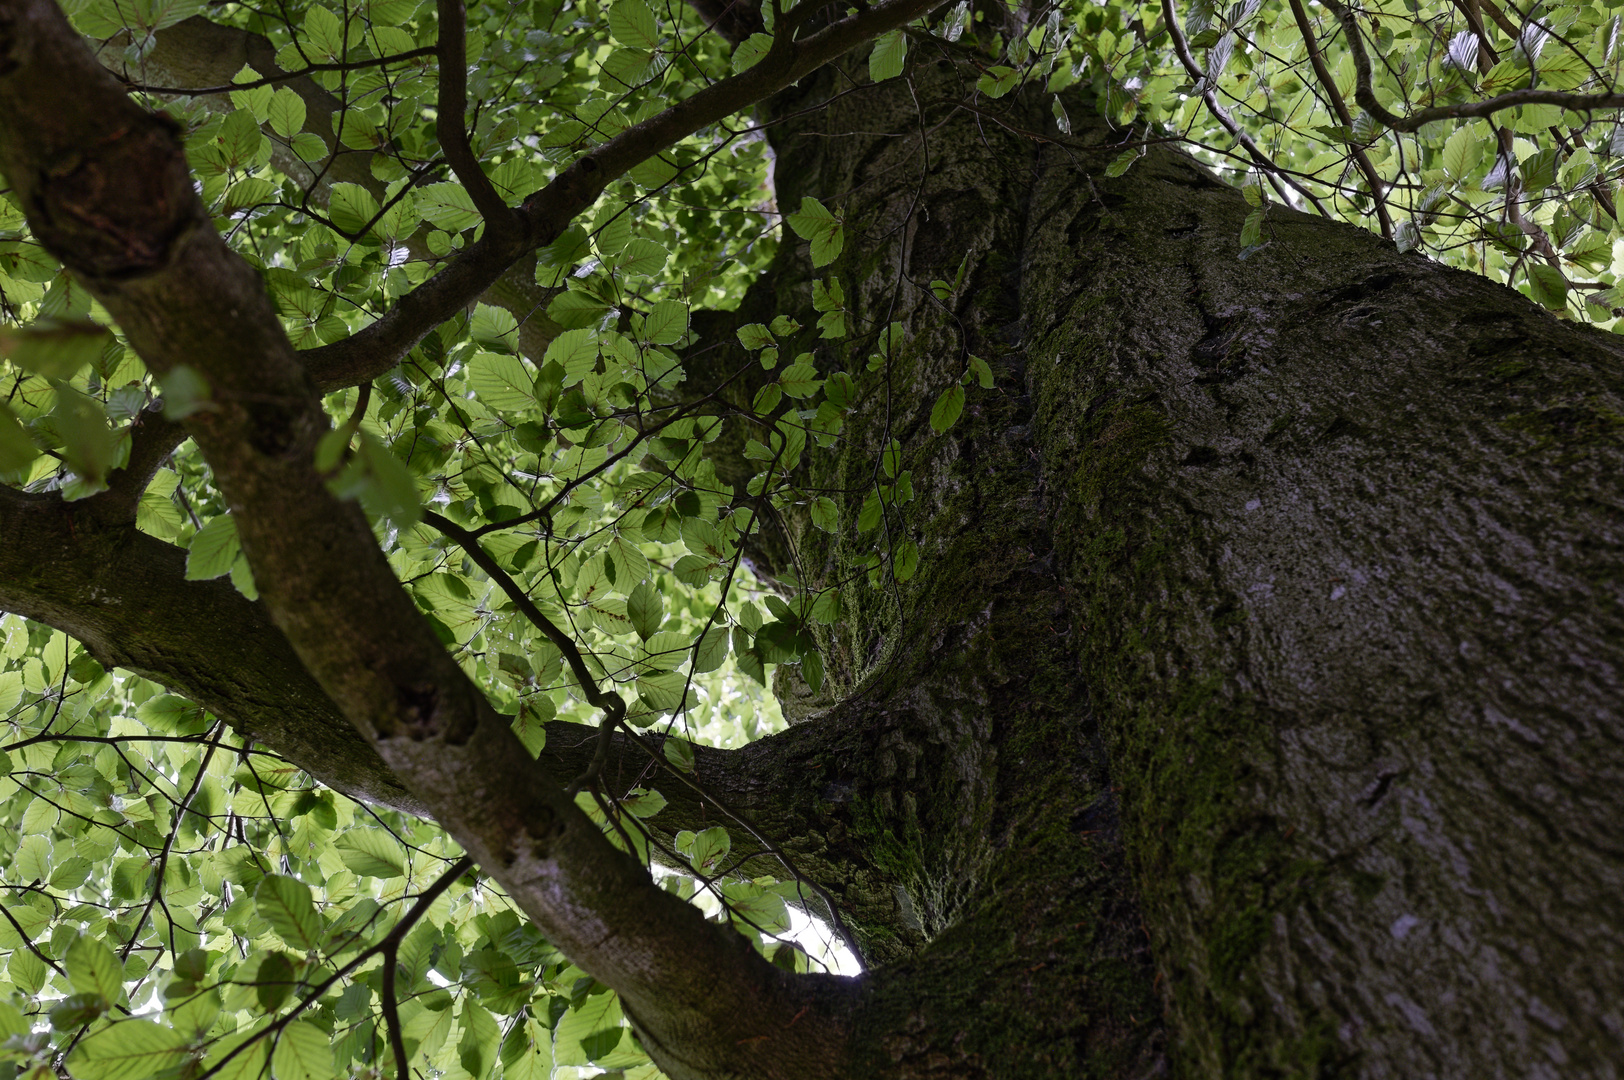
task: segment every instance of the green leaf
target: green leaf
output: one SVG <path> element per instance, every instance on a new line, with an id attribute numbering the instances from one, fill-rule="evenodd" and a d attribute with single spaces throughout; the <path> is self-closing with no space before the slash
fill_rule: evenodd
<path id="1" fill-rule="evenodd" d="M 615 0 L 609 11 L 609 25 L 612 36 L 624 44 L 653 52 L 658 48 L 660 41 L 656 19 L 653 12 L 644 0 Z"/>
<path id="2" fill-rule="evenodd" d="M 53 425 L 62 443 L 62 455 L 83 483 L 75 497 L 83 497 L 105 489 L 105 477 L 113 465 L 117 445 L 102 403 L 63 383 L 57 383 L 57 402 L 52 414 Z"/>
<path id="3" fill-rule="evenodd" d="M 1445 142 L 1442 155 L 1442 165 L 1452 178 L 1459 182 L 1465 179 L 1479 163 L 1483 148 L 1483 140 L 1477 136 L 1470 125 L 1463 125 L 1455 130 Z"/>
<path id="4" fill-rule="evenodd" d="M 694 771 L 695 765 L 695 757 L 693 745 L 686 740 L 675 736 L 667 736 L 664 741 L 663 753 L 667 761 L 681 772 L 690 773 Z"/>
<path id="5" fill-rule="evenodd" d="M 1528 267 L 1528 277 L 1531 295 L 1534 300 L 1549 309 L 1555 311 L 1561 311 L 1566 309 L 1569 286 L 1563 274 L 1555 268 L 1542 263 L 1531 263 Z"/>
<path id="6" fill-rule="evenodd" d="M 630 593 L 627 600 L 627 615 L 640 638 L 646 640 L 655 634 L 664 620 L 663 599 L 649 581 L 641 581 Z"/>
<path id="7" fill-rule="evenodd" d="M 787 368 L 779 375 L 778 383 L 786 394 L 797 399 L 810 397 L 822 387 L 823 383 L 812 363 L 808 362 L 811 354 L 802 354 L 803 358 L 798 358 L 796 363 Z"/>
<path id="8" fill-rule="evenodd" d="M 616 268 L 621 274 L 639 276 L 650 276 L 658 273 L 663 267 L 669 256 L 669 252 L 662 246 L 650 240 L 640 238 L 636 238 L 628 242 L 616 259 Z"/>
<path id="9" fill-rule="evenodd" d="M 1138 149 L 1131 149 L 1117 156 L 1107 167 L 1105 171 L 1105 176 L 1113 178 L 1122 176 L 1138 159 L 1142 152 Z"/>
<path id="10" fill-rule="evenodd" d="M 69 1073 L 77 1080 L 146 1080 L 181 1065 L 187 1057 L 187 1038 L 183 1033 L 147 1020 L 131 1019 L 107 1027 L 80 1042 L 66 1061 Z"/>
<path id="11" fill-rule="evenodd" d="M 231 516 L 223 514 L 209 520 L 194 536 L 188 549 L 185 576 L 187 580 L 206 580 L 227 574 L 240 551 L 235 519 Z"/>
<path id="12" fill-rule="evenodd" d="M 258 914 L 269 922 L 278 935 L 291 947 L 305 952 L 315 949 L 322 938 L 322 925 L 315 909 L 309 887 L 294 878 L 278 875 L 269 875 L 261 880 L 255 892 L 255 903 Z"/>
<path id="13" fill-rule="evenodd" d="M 1005 65 L 996 65 L 987 69 L 977 81 L 977 89 L 991 98 L 1001 98 L 1010 92 L 1019 82 L 1020 71 Z"/>
<path id="14" fill-rule="evenodd" d="M 254 166 L 266 141 L 259 128 L 259 121 L 249 109 L 239 109 L 227 115 L 215 139 L 215 144 L 229 168 L 242 168 Z"/>
<path id="15" fill-rule="evenodd" d="M 838 526 L 838 507 L 831 498 L 821 496 L 814 499 L 810 506 L 810 515 L 814 525 L 826 532 L 834 533 Z"/>
<path id="16" fill-rule="evenodd" d="M 814 694 L 820 693 L 825 677 L 825 670 L 821 656 L 818 651 L 812 650 L 803 655 L 801 663 L 803 678 Z"/>
<path id="17" fill-rule="evenodd" d="M 676 848 L 686 856 L 697 873 L 708 876 L 717 872 L 730 850 L 731 842 L 727 829 L 722 826 L 714 826 L 698 833 L 686 830 L 679 832 L 674 839 Z"/>
<path id="18" fill-rule="evenodd" d="M 302 129 L 307 113 L 305 102 L 296 92 L 288 87 L 284 86 L 276 90 L 267 108 L 268 121 L 273 131 L 284 138 L 290 139 Z"/>
<path id="19" fill-rule="evenodd" d="M 303 26 L 306 42 L 306 49 L 315 52 L 320 60 L 330 62 L 344 60 L 344 25 L 331 11 L 316 3 L 307 10 Z"/>
<path id="20" fill-rule="evenodd" d="M 500 1028 L 491 1013 L 477 1002 L 465 998 L 458 1017 L 464 1033 L 458 1045 L 458 1060 L 462 1067 L 472 1078 L 485 1077 L 496 1063 L 501 1037 Z"/>
<path id="21" fill-rule="evenodd" d="M 491 408 L 507 412 L 524 412 L 536 408 L 537 402 L 534 393 L 534 379 L 516 356 L 480 351 L 468 363 L 468 382 L 480 401 Z"/>
<path id="22" fill-rule="evenodd" d="M 648 558 L 644 556 L 636 544 L 623 535 L 617 534 L 611 541 L 607 549 L 608 555 L 615 562 L 617 586 L 623 591 L 635 583 L 643 580 L 648 576 L 650 564 Z"/>
<path id="23" fill-rule="evenodd" d="M 51 877 L 53 851 L 49 836 L 35 834 L 23 837 L 19 842 L 11 859 L 15 880 L 21 883 L 46 882 Z"/>
<path id="24" fill-rule="evenodd" d="M 269 1013 L 279 1010 L 292 994 L 297 985 L 297 977 L 292 962 L 285 953 L 274 952 L 265 956 L 254 975 L 255 995 L 262 1009 Z"/>
<path id="25" fill-rule="evenodd" d="M 773 40 L 770 35 L 763 33 L 755 33 L 734 48 L 731 63 L 731 70 L 736 73 L 744 71 L 758 63 L 769 52 Z"/>
<path id="26" fill-rule="evenodd" d="M 180 421 L 196 413 L 215 409 L 210 387 L 205 377 L 193 367 L 182 364 L 174 367 L 160 376 L 160 383 L 163 390 L 164 414 L 167 419 Z"/>
<path id="27" fill-rule="evenodd" d="M 356 828 L 341 834 L 334 842 L 334 847 L 345 866 L 358 876 L 388 879 L 405 875 L 405 861 L 400 842 L 386 830 L 370 828 Z"/>
<path id="28" fill-rule="evenodd" d="M 789 215 L 785 219 L 798 236 L 810 242 L 812 261 L 815 268 L 830 264 L 843 251 L 844 239 L 842 222 L 829 211 L 817 200 L 806 195 L 802 200 L 800 210 Z"/>
<path id="29" fill-rule="evenodd" d="M 54 379 L 68 379 L 97 360 L 113 337 L 105 327 L 86 320 L 41 318 L 26 327 L 0 327 L 0 355 L 24 370 Z"/>
<path id="30" fill-rule="evenodd" d="M 453 182 L 442 182 L 425 185 L 413 191 L 413 199 L 422 218 L 438 228 L 451 232 L 459 232 L 478 224 L 481 219 L 470 196 L 461 185 Z"/>
<path id="31" fill-rule="evenodd" d="M 876 83 L 892 78 L 900 74 L 903 69 L 907 51 L 907 41 L 903 30 L 899 28 L 887 32 L 877 37 L 869 59 L 869 69 L 871 80 Z"/>
<path id="32" fill-rule="evenodd" d="M 987 389 L 993 388 L 995 381 L 990 367 L 985 360 L 977 356 L 971 355 L 969 359 L 970 372 L 974 374 L 982 388 Z"/>
<path id="33" fill-rule="evenodd" d="M 80 993 L 98 995 L 110 1005 L 117 1005 L 122 994 L 124 973 L 123 964 L 105 942 L 86 934 L 81 934 L 69 947 L 64 958 L 64 965 L 74 990 Z"/>
<path id="34" fill-rule="evenodd" d="M 635 788 L 628 796 L 620 800 L 621 808 L 641 819 L 651 818 L 659 813 L 667 804 L 666 798 L 657 791 L 640 788 Z"/>
<path id="35" fill-rule="evenodd" d="M 955 383 L 940 395 L 932 409 L 929 420 L 931 428 L 938 434 L 943 434 L 953 426 L 963 411 L 966 396 L 964 388 L 961 384 Z"/>
<path id="36" fill-rule="evenodd" d="M 210 1046 L 203 1065 L 212 1072 L 211 1080 L 264 1080 L 268 1046 L 264 1040 L 256 1040 L 254 1031 L 238 1031 L 221 1037 Z M 226 1061 L 226 1056 L 251 1039 L 253 1043 Z"/>
<path id="37" fill-rule="evenodd" d="M 663 300 L 654 305 L 645 322 L 644 335 L 646 340 L 654 344 L 671 345 L 677 344 L 688 331 L 688 309 L 683 303 L 673 300 Z"/>
<path id="38" fill-rule="evenodd" d="M 334 183 L 331 189 L 329 211 L 332 222 L 340 232 L 353 236 L 362 235 L 379 211 L 378 203 L 367 189 L 352 183 Z"/>
<path id="39" fill-rule="evenodd" d="M 27 431 L 6 404 L 0 402 L 0 473 L 22 470 L 41 452 L 29 436 Z"/>
<path id="40" fill-rule="evenodd" d="M 745 349 L 755 351 L 771 346 L 775 343 L 774 337 L 765 325 L 760 323 L 752 323 L 739 327 L 736 332 L 738 339 Z"/>
<path id="41" fill-rule="evenodd" d="M 622 1013 L 618 998 L 613 992 L 607 992 L 589 996 L 578 1005 L 569 1009 L 559 1022 L 554 1034 L 555 1062 L 560 1065 L 585 1065 L 611 1052 L 622 1037 Z"/>
<path id="42" fill-rule="evenodd" d="M 274 1080 L 326 1080 L 337 1075 L 329 1036 L 313 1023 L 303 1020 L 295 1020 L 281 1030 L 271 1057 L 271 1073 Z"/>
<path id="43" fill-rule="evenodd" d="M 892 562 L 894 579 L 899 583 L 908 581 L 913 577 L 918 567 L 919 555 L 917 544 L 910 540 L 899 544 L 894 552 Z"/>
<path id="44" fill-rule="evenodd" d="M 703 674 L 719 669 L 724 662 L 728 653 L 729 637 L 726 627 L 712 626 L 703 633 L 696 643 L 692 668 L 695 674 Z"/>

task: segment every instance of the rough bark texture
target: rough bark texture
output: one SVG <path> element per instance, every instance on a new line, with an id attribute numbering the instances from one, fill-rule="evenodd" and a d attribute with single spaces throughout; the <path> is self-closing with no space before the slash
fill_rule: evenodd
<path id="1" fill-rule="evenodd" d="M 793 730 L 733 754 L 702 754 L 700 772 L 833 895 L 869 960 L 853 1039 L 834 1075 L 861 1077 L 1613 1077 L 1624 1051 L 1621 842 L 1620 652 L 1624 652 L 1621 360 L 1618 340 L 1556 321 L 1509 290 L 1395 250 L 1353 228 L 1272 209 L 1263 251 L 1237 258 L 1244 200 L 1177 153 L 1154 148 L 1120 179 L 1102 175 L 1120 136 L 1093 129 L 1065 145 L 1021 133 L 1051 130 L 1045 103 L 1013 96 L 988 106 L 998 119 L 946 106 L 974 75 L 944 63 L 833 100 L 833 79 L 812 79 L 773 104 L 780 204 L 814 193 L 846 218 L 846 252 L 829 271 L 845 284 L 855 337 L 816 346 L 819 368 L 853 372 L 862 395 L 837 451 L 814 457 L 803 480 L 842 501 L 842 531 L 830 537 L 790 510 L 753 554 L 769 576 L 794 564 L 802 581 L 844 584 L 845 617 L 823 641 L 831 678 L 821 697 L 801 688 Z M 103 650 L 150 657 L 142 670 L 199 688 L 237 720 L 285 708 L 290 757 L 338 705 L 298 712 L 284 686 L 245 687 L 156 645 L 75 590 L 63 563 L 27 578 L 34 613 Z M 708 319 L 707 334 L 783 311 L 810 325 L 811 268 L 789 244 L 739 314 Z M 862 536 L 853 526 L 889 438 L 900 438 L 917 497 Z M 997 374 L 946 437 L 931 435 L 926 416 L 974 352 Z M 902 585 L 866 574 L 875 542 L 918 541 L 920 573 Z M 7 544 L 51 544 L 32 503 L 0 505 Z M 877 329 L 895 318 L 907 326 L 907 344 L 875 372 L 864 371 Z M 664 781 L 672 829 L 706 814 L 702 799 Z M 718 347 L 688 365 L 695 384 L 743 359 Z M 923 287 L 954 273 L 968 251 L 968 277 L 944 304 Z M 708 1060 L 658 1045 L 656 1054 L 702 1076 Z M 430 772 L 398 739 L 390 759 Z M 748 477 L 744 462 L 720 462 L 724 479 Z"/>
<path id="2" fill-rule="evenodd" d="M 844 454 L 812 465 L 811 487 L 848 490 L 839 540 L 789 521 L 801 576 L 822 583 L 857 578 L 826 652 L 840 704 L 810 714 L 829 747 L 819 810 L 862 836 L 871 860 L 905 868 L 891 918 L 866 927 L 871 955 L 896 961 L 873 974 L 858 1074 L 1074 1076 L 1174 1072 L 1190 1076 L 1613 1076 L 1624 1052 L 1621 843 L 1620 653 L 1624 653 L 1621 360 L 1619 340 L 1558 321 L 1507 288 L 1406 254 L 1357 229 L 1274 208 L 1262 252 L 1238 259 L 1244 200 L 1180 155 L 1156 149 L 1118 180 L 1102 175 L 1109 155 L 1026 139 L 967 113 L 917 115 L 952 73 L 843 97 L 803 129 L 775 129 L 781 204 L 811 192 L 842 206 L 849 239 L 836 266 L 863 330 L 903 319 L 909 348 L 861 386 L 868 408 L 848 424 Z M 860 562 L 874 540 L 851 529 L 886 437 L 902 438 L 919 496 L 887 525 L 921 543 L 920 575 L 904 586 L 866 584 Z M 925 425 L 931 402 L 962 370 L 965 349 L 991 359 L 999 381 L 943 439 Z M 753 313 L 806 308 L 807 267 L 789 254 Z M 967 249 L 973 270 L 946 313 L 918 287 L 952 273 Z M 1045 130 L 1038 102 L 996 104 L 1014 128 Z M 868 348 L 824 348 L 819 362 L 859 372 Z M 1148 999 L 1153 980 L 1165 1009 L 1166 1041 Z"/>

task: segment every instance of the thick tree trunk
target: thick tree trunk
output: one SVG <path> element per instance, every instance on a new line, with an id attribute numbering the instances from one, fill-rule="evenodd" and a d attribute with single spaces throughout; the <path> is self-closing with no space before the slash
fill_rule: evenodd
<path id="1" fill-rule="evenodd" d="M 821 80 L 774 104 L 780 204 L 814 193 L 846 218 L 846 252 L 830 271 L 844 284 L 857 336 L 817 347 L 819 368 L 853 372 L 861 398 L 836 452 L 814 456 L 803 480 L 841 502 L 841 529 L 831 537 L 790 511 L 754 554 L 769 575 L 792 565 L 807 583 L 842 583 L 846 616 L 823 641 L 830 684 L 795 704 L 803 724 L 741 752 L 702 755 L 700 772 L 833 895 L 871 963 L 852 1046 L 848 1076 L 1614 1076 L 1624 1030 L 1621 880 L 1619 670 L 1624 648 L 1620 349 L 1617 340 L 1556 321 L 1508 290 L 1396 251 L 1356 229 L 1273 209 L 1263 251 L 1237 258 L 1245 201 L 1185 159 L 1155 147 L 1122 178 L 1107 179 L 1103 129 L 1056 141 L 1045 103 L 1016 97 L 953 112 L 964 74 L 947 65 L 836 97 Z M 185 653 L 187 617 L 224 612 L 264 638 L 279 668 L 298 665 L 260 606 L 155 577 L 106 587 L 149 590 L 133 620 L 75 582 L 75 559 L 105 559 L 128 528 L 15 495 L 1 501 L 0 603 L 76 633 L 100 656 L 178 684 L 313 769 L 340 713 L 311 680 L 224 678 L 236 659 Z M 812 273 L 791 245 L 738 315 L 710 319 L 711 342 L 729 340 L 728 324 L 788 312 L 810 325 Z M 889 438 L 899 438 L 917 497 L 863 535 L 854 525 Z M 997 373 L 945 438 L 930 434 L 929 408 L 975 353 Z M 342 785 L 377 799 L 401 790 L 377 756 L 346 746 Z M 915 539 L 923 556 L 917 577 L 870 584 L 866 560 L 879 547 Z M 908 343 L 874 373 L 864 371 L 879 326 L 903 321 Z M 944 305 L 925 291 L 970 252 L 968 276 Z M 718 348 L 692 358 L 689 383 L 704 386 L 706 357 L 732 371 L 743 357 Z M 654 823 L 680 829 L 705 812 L 684 796 Z"/>
<path id="2" fill-rule="evenodd" d="M 836 889 L 873 961 L 853 1075 L 906 1076 L 1348 1075 L 1373 1077 L 1612 1076 L 1624 1053 L 1621 816 L 1624 602 L 1621 496 L 1624 350 L 1617 339 L 1555 320 L 1511 290 L 1397 251 L 1366 232 L 1274 207 L 1262 252 L 1238 258 L 1245 200 L 1179 154 L 1155 148 L 1118 180 L 1102 173 L 1117 152 L 1025 136 L 1054 128 L 1039 100 L 989 103 L 1002 120 L 929 104 L 957 91 L 947 65 L 854 93 L 772 130 L 781 206 L 817 194 L 846 218 L 846 252 L 829 271 L 844 283 L 859 336 L 819 347 L 819 366 L 853 372 L 864 406 L 848 420 L 840 454 L 813 457 L 808 487 L 845 494 L 836 538 L 791 517 L 783 550 L 806 582 L 844 585 L 845 618 L 825 640 L 831 683 L 796 733 L 810 843 L 849 848 Z M 863 536 L 853 526 L 888 438 L 900 438 L 918 499 Z M 739 319 L 811 308 L 805 248 L 786 251 Z M 945 438 L 928 429 L 930 405 L 965 369 L 966 352 L 987 357 L 998 377 Z M 904 537 L 918 540 L 922 568 L 907 584 L 871 584 L 863 560 Z M 862 373 L 880 325 L 904 321 L 908 345 L 876 374 Z M 944 308 L 923 287 L 953 274 L 968 250 L 970 274 Z M 833 81 L 776 106 L 787 115 L 826 94 Z"/>

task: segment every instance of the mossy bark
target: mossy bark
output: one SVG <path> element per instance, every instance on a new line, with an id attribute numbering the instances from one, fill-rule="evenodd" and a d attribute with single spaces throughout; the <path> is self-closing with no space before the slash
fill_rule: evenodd
<path id="1" fill-rule="evenodd" d="M 773 106 L 780 204 L 814 194 L 846 218 L 846 251 L 829 271 L 845 285 L 854 335 L 813 345 L 820 369 L 851 371 L 860 395 L 836 449 L 813 456 L 801 480 L 840 502 L 840 529 L 826 535 L 790 507 L 751 553 L 767 576 L 842 587 L 844 615 L 821 639 L 830 679 L 791 731 L 735 753 L 702 753 L 699 772 L 832 895 L 869 961 L 850 1044 L 821 1041 L 807 1060 L 842 1060 L 850 1077 L 1612 1076 L 1621 1053 L 1621 735 L 1621 362 L 1617 340 L 1556 321 L 1507 289 L 1394 250 L 1356 229 L 1271 209 L 1263 250 L 1238 258 L 1244 200 L 1185 158 L 1157 147 L 1115 180 L 1103 174 L 1125 136 L 1096 127 L 1058 140 L 1043 101 L 1010 96 L 975 113 L 950 106 L 975 74 L 943 61 L 876 87 L 814 79 Z M 0 603 L 76 633 L 97 655 L 175 684 L 318 771 L 341 713 L 258 606 L 179 578 L 178 555 L 120 545 L 129 523 L 82 519 L 58 501 L 12 493 L 0 500 Z M 728 324 L 783 312 L 813 323 L 807 252 L 790 244 L 739 314 L 702 321 L 711 343 L 728 341 Z M 975 354 L 996 374 L 945 437 L 930 432 L 929 409 Z M 896 438 L 915 494 L 863 533 L 854 525 Z M 402 790 L 379 756 L 344 744 L 340 785 L 385 800 Z M 233 677 L 239 654 L 198 646 L 201 628 L 261 645 L 287 679 Z M 922 552 L 918 574 L 901 583 L 869 562 L 911 540 Z M 672 787 L 662 829 L 704 817 L 704 799 Z M 877 331 L 895 319 L 907 329 L 902 347 L 868 371 Z M 724 346 L 694 356 L 692 383 L 744 359 Z M 736 1045 L 695 1022 L 693 1047 Z M 938 300 L 928 283 L 953 280 L 967 254 L 965 280 Z M 724 479 L 750 475 L 741 461 L 721 462 Z"/>
<path id="2" fill-rule="evenodd" d="M 839 888 L 872 960 L 854 1075 L 935 1076 L 1611 1076 L 1624 1053 L 1621 843 L 1624 611 L 1623 354 L 1619 339 L 1557 320 L 1506 287 L 1406 254 L 1353 227 L 1271 207 L 1262 251 L 1239 257 L 1245 200 L 1184 156 L 1154 147 L 1120 179 L 1103 175 L 1123 136 L 1098 128 L 1059 140 L 1041 102 L 1008 98 L 977 114 L 933 108 L 965 75 L 944 62 L 772 128 L 781 206 L 815 194 L 846 219 L 846 252 L 825 272 L 789 247 L 738 318 L 808 315 L 812 277 L 838 276 L 851 303 L 855 336 L 817 346 L 819 368 L 857 376 L 860 400 L 836 453 L 813 457 L 805 482 L 841 500 L 841 529 L 830 537 L 788 511 L 780 551 L 765 543 L 756 557 L 790 561 L 807 584 L 842 584 L 844 617 L 822 640 L 831 681 L 791 738 L 822 743 L 816 812 L 852 835 L 882 889 Z M 917 497 L 868 534 L 853 528 L 888 439 L 899 439 Z M 931 433 L 927 414 L 975 353 L 997 374 L 946 437 Z M 900 586 L 865 563 L 907 538 L 920 545 L 919 574 Z M 874 373 L 864 370 L 880 326 L 903 322 L 908 344 Z M 967 280 L 942 304 L 927 291 L 969 255 Z M 777 106 L 786 116 L 829 93 L 832 81 Z"/>

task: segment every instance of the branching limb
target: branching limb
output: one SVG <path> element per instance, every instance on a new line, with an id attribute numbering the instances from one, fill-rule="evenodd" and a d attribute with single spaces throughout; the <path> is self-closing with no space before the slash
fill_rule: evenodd
<path id="1" fill-rule="evenodd" d="M 446 160 L 485 221 L 487 233 L 493 230 L 509 231 L 517 226 L 517 217 L 499 194 L 472 152 L 465 120 L 467 80 L 466 45 L 466 9 L 461 0 L 437 0 L 439 64 L 436 133 Z"/>
<path id="2" fill-rule="evenodd" d="M 547 186 L 527 199 L 519 212 L 525 224 L 525 237 L 486 234 L 433 278 L 406 294 L 381 319 L 342 341 L 300 354 L 318 384 L 329 390 L 373 378 L 394 366 L 428 333 L 470 303 L 516 258 L 555 239 L 573 218 L 590 207 L 607 186 L 635 166 L 705 128 L 791 84 L 862 43 L 940 7 L 944 0 L 892 0 L 851 14 L 798 42 L 777 38 L 768 53 L 753 67 L 718 81 L 580 156 Z"/>
<path id="3" fill-rule="evenodd" d="M 1344 130 L 1348 133 L 1351 152 L 1369 187 L 1384 237 L 1390 240 L 1394 238 L 1394 226 L 1387 203 L 1385 186 L 1364 148 L 1352 143 L 1353 119 L 1324 60 L 1316 40 L 1316 31 L 1300 0 L 1290 0 L 1291 8 L 1317 78 L 1330 101 Z M 1358 37 L 1357 26 L 1350 29 L 1344 28 L 1354 39 Z"/>
<path id="4" fill-rule="evenodd" d="M 1578 112 L 1624 109 L 1624 93 L 1614 92 L 1588 94 L 1532 89 L 1515 90 L 1481 101 L 1423 109 L 1406 116 L 1400 116 L 1387 109 L 1377 100 L 1373 88 L 1371 65 L 1353 11 L 1336 0 L 1325 0 L 1325 4 L 1341 22 L 1354 63 L 1356 76 L 1355 98 L 1361 107 L 1383 125 L 1400 132 L 1413 133 L 1429 122 L 1489 117 L 1503 110 L 1525 105 L 1551 105 Z"/>
<path id="5" fill-rule="evenodd" d="M 600 688 L 573 638 L 549 619 L 526 593 L 482 546 L 475 534 L 433 511 L 424 511 L 424 522 L 454 541 L 474 563 L 492 579 L 521 613 L 559 650 L 590 704 L 603 711 L 598 746 L 589 765 L 568 789 L 571 796 L 577 790 L 595 783 L 608 756 L 609 735 L 622 725 L 626 711 L 625 700 L 617 693 Z"/>
<path id="6" fill-rule="evenodd" d="M 1262 169 L 1273 185 L 1287 185 L 1312 205 L 1321 216 L 1331 216 L 1315 195 L 1284 173 L 1239 125 L 1217 99 L 1215 88 L 1209 81 L 1191 52 L 1178 21 L 1172 0 L 1163 0 L 1164 20 L 1181 63 L 1195 84 L 1200 87 L 1203 99 L 1209 111 Z"/>
<path id="7" fill-rule="evenodd" d="M 382 954 L 386 957 L 384 980 L 386 1019 L 393 1011 L 393 979 L 396 956 L 400 943 L 448 886 L 473 866 L 472 860 L 464 854 L 421 893 L 411 908 L 382 940 L 363 950 L 316 986 L 295 1005 L 251 1038 L 244 1040 L 198 1076 L 196 1080 L 205 1080 L 219 1073 L 234 1059 L 265 1039 L 275 1036 L 300 1015 L 318 1002 L 326 991 L 375 956 Z M 402 1062 L 402 1075 L 406 1076 L 403 1055 L 398 1059 Z M 398 1016 L 391 1031 L 398 1030 Z"/>
<path id="8" fill-rule="evenodd" d="M 293 71 L 280 71 L 273 75 L 243 82 L 204 87 L 170 87 L 144 84 L 125 75 L 119 76 L 128 90 L 164 96 L 190 97 L 246 91 L 265 86 L 283 85 L 316 73 L 331 72 L 346 72 L 379 68 L 437 55 L 439 46 L 429 46 L 365 60 L 311 64 Z"/>

